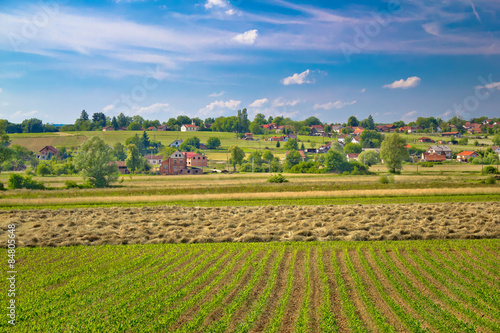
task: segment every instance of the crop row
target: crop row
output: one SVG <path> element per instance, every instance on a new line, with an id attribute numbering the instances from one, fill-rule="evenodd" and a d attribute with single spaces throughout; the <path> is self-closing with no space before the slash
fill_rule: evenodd
<path id="1" fill-rule="evenodd" d="M 320 243 L 214 244 L 120 246 L 18 249 L 17 316 L 14 331 L 141 332 L 250 332 L 255 331 L 336 332 L 399 331 L 420 332 L 433 331 L 448 332 L 500 331 L 500 296 L 495 291 L 500 289 L 500 240 L 471 240 L 467 241 L 361 243 L 349 242 Z M 9 326 L 6 319 L 0 322 L 2 330 Z M 1 293 L 2 304 L 7 304 L 6 293 Z"/>

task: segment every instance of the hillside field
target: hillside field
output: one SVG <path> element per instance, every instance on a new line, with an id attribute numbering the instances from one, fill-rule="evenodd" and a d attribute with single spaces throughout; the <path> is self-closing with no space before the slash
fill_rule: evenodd
<path id="1" fill-rule="evenodd" d="M 298 243 L 154 245 L 51 247 L 18 249 L 18 270 L 17 325 L 8 330 L 14 332 L 104 332 L 397 332 L 498 332 L 500 328 L 500 295 L 496 292 L 500 287 L 500 242 L 496 240 L 449 241 L 352 242 Z M 7 330 L 7 320 L 1 320 L 0 328 Z M 1 302 L 5 305 L 7 293 L 1 293 Z"/>

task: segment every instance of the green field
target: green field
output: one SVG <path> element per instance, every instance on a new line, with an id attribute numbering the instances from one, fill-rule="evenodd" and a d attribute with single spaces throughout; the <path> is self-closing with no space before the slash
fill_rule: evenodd
<path id="1" fill-rule="evenodd" d="M 368 331 L 391 332 L 399 331 L 414 332 L 436 331 L 441 332 L 500 332 L 500 297 L 497 291 L 500 287 L 500 240 L 467 240 L 460 241 L 342 242 L 310 243 L 219 244 L 22 248 L 17 250 L 17 324 L 9 331 L 24 332 L 217 332 L 364 332 Z M 8 328 L 7 320 L 1 320 L 0 326 L 4 332 Z M 7 293 L 1 293 L 2 304 L 6 304 Z"/>

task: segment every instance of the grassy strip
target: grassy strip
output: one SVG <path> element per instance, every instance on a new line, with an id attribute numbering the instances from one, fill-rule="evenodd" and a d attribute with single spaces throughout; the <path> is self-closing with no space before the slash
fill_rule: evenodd
<path id="1" fill-rule="evenodd" d="M 276 261 L 269 279 L 267 284 L 265 288 L 254 307 L 250 310 L 249 314 L 245 317 L 244 321 L 240 324 L 238 326 L 234 331 L 240 333 L 245 333 L 249 331 L 253 326 L 253 325 L 262 313 L 263 313 L 264 309 L 268 302 L 277 280 L 279 267 L 282 262 L 285 252 L 285 247 L 282 247 L 278 258 Z"/>
<path id="2" fill-rule="evenodd" d="M 332 252 L 332 264 L 335 278 L 337 282 L 337 286 L 341 299 L 342 307 L 346 316 L 348 320 L 348 324 L 353 332 L 366 332 L 367 330 L 363 323 L 356 312 L 356 307 L 352 301 L 348 293 L 341 274 L 339 265 L 337 261 L 335 248 Z"/>
<path id="3" fill-rule="evenodd" d="M 348 249 L 344 249 L 344 253 L 346 264 L 351 276 L 355 283 L 355 288 L 357 293 L 360 297 L 365 305 L 372 319 L 375 323 L 379 330 L 383 332 L 394 332 L 396 331 L 395 327 L 391 326 L 387 321 L 387 319 L 375 305 L 373 301 L 366 291 L 367 287 L 357 272 L 350 258 Z"/>
<path id="4" fill-rule="evenodd" d="M 418 203 L 435 203 L 458 202 L 483 202 L 500 201 L 500 194 L 475 194 L 471 195 L 441 195 L 413 196 L 409 197 L 403 196 L 343 197 L 327 198 L 318 197 L 316 198 L 271 199 L 239 200 L 240 199 L 230 200 L 178 201 L 158 202 L 111 203 L 104 203 L 100 202 L 80 204 L 59 204 L 27 205 L 23 204 L 15 205 L 3 205 L 0 200 L 0 209 L 5 210 L 58 209 L 91 208 L 122 207 L 136 207 L 173 205 L 187 207 L 210 207 L 233 206 L 264 206 L 271 205 L 275 206 L 284 205 L 339 205 L 362 204 L 395 204 Z"/>
<path id="5" fill-rule="evenodd" d="M 310 299 L 311 292 L 310 269 L 310 256 L 312 248 L 307 249 L 305 265 L 305 279 L 306 289 L 304 297 L 297 321 L 295 327 L 295 332 L 307 332 L 309 329 L 309 325 L 310 319 L 309 315 Z"/>
<path id="6" fill-rule="evenodd" d="M 266 332 L 270 333 L 279 332 L 283 318 L 291 293 L 293 285 L 294 279 L 294 270 L 296 258 L 298 250 L 296 247 L 293 254 L 293 258 L 288 271 L 287 282 L 287 287 L 285 293 L 281 299 L 281 301 L 276 311 L 274 316 L 271 321 L 266 328 Z"/>
<path id="7" fill-rule="evenodd" d="M 389 296 L 390 294 L 385 291 L 382 284 L 375 274 L 361 250 L 361 248 L 358 248 L 357 252 L 361 262 L 367 274 L 372 282 L 376 288 L 378 292 L 381 297 L 398 317 L 403 323 L 410 332 L 427 332 L 428 330 L 422 328 L 421 323 L 417 319 L 412 316 L 403 308 Z"/>
<path id="8" fill-rule="evenodd" d="M 323 295 L 321 308 L 320 309 L 321 314 L 320 323 L 320 327 L 322 332 L 337 332 L 339 328 L 335 317 L 333 313 L 332 308 L 330 297 L 331 291 L 329 285 L 328 277 L 325 272 L 324 259 L 324 253 L 321 247 L 318 250 L 317 258 L 322 286 Z"/>

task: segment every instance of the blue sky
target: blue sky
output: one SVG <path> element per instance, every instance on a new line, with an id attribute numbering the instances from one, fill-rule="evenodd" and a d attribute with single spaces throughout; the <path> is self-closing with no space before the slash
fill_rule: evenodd
<path id="1" fill-rule="evenodd" d="M 282 115 L 298 120 L 314 115 L 327 122 L 345 122 L 351 114 L 363 119 L 372 113 L 376 122 L 411 121 L 420 116 L 432 116 L 447 119 L 455 115 L 467 118 L 482 116 L 500 117 L 500 1 L 482 0 L 429 1 L 425 0 L 358 1 L 218 0 L 178 1 L 107 1 L 44 0 L 40 1 L 0 1 L 0 117 L 16 123 L 33 116 L 52 123 L 72 123 L 84 108 L 88 113 L 101 112 L 111 116 L 121 113 L 165 121 L 180 114 L 202 118 L 234 115 L 238 109 L 247 108 L 251 117 L 260 112 L 272 116 Z"/>

